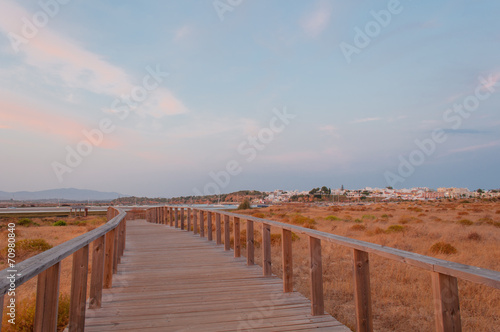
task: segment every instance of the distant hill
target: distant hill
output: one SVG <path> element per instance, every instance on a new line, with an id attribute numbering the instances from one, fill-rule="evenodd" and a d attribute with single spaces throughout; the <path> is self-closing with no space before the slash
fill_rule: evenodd
<path id="1" fill-rule="evenodd" d="M 0 191 L 0 200 L 28 200 L 32 201 L 37 200 L 55 200 L 82 201 L 90 200 L 95 201 L 109 201 L 125 195 L 114 192 L 103 192 L 91 190 L 68 188 L 61 189 L 55 189 L 31 192 L 27 191 L 9 192 Z"/>

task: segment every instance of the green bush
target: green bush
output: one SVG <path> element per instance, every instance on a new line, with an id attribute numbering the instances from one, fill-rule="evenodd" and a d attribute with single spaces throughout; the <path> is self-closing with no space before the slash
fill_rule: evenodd
<path id="1" fill-rule="evenodd" d="M 338 217 L 333 215 L 330 215 L 325 218 L 326 220 L 335 221 L 342 220 L 342 219 Z"/>
<path id="2" fill-rule="evenodd" d="M 316 225 L 316 221 L 313 219 L 302 215 L 298 213 L 297 213 L 293 215 L 292 214 L 291 221 L 294 224 L 300 225 L 304 227 L 314 229 L 314 225 Z"/>
<path id="3" fill-rule="evenodd" d="M 17 225 L 24 226 L 28 226 L 33 224 L 33 221 L 31 219 L 27 218 L 24 218 L 20 219 L 17 223 Z"/>
<path id="4" fill-rule="evenodd" d="M 363 219 L 373 220 L 377 218 L 373 215 L 363 215 L 362 218 Z"/>
<path id="5" fill-rule="evenodd" d="M 65 221 L 61 220 L 60 220 L 56 222 L 52 225 L 55 226 L 66 226 L 67 224 Z"/>
<path id="6" fill-rule="evenodd" d="M 245 199 L 244 201 L 240 203 L 237 209 L 238 210 L 252 209 L 251 208 L 251 207 L 250 203 L 248 199 Z"/>

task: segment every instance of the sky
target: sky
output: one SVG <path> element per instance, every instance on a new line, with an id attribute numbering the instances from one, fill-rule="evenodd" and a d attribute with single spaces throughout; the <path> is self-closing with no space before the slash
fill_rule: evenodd
<path id="1" fill-rule="evenodd" d="M 433 187 L 500 188 L 498 168 L 500 161 L 500 1 L 449 1 L 219 0 L 137 1 L 55 0 L 27 1 L 1 0 L 0 9 L 0 191 L 32 191 L 68 187 L 119 192 L 126 195 L 165 197 L 223 193 L 246 189 L 265 190 L 307 190 L 324 185 L 331 188 L 392 187 L 396 188 Z"/>

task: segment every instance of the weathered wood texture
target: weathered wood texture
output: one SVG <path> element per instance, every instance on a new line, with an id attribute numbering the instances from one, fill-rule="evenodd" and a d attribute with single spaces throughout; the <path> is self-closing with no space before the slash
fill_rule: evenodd
<path id="1" fill-rule="evenodd" d="M 292 247 L 292 233 L 288 230 L 282 229 L 282 255 L 283 277 L 283 292 L 293 292 L 293 270 Z"/>
<path id="2" fill-rule="evenodd" d="M 307 330 L 326 331 L 350 331 L 329 315 L 315 316 L 310 315 L 310 302 L 298 293 L 283 293 L 280 279 L 273 277 L 263 277 L 259 266 L 246 266 L 244 258 L 235 258 L 213 242 L 209 242 L 177 229 L 136 220 L 127 222 L 127 246 L 112 288 L 104 291 L 103 304 L 101 309 L 87 310 L 86 331 L 188 331 L 234 331 L 238 330 L 281 331 Z"/>
<path id="3" fill-rule="evenodd" d="M 57 263 L 51 267 L 50 267 L 38 275 L 37 285 L 36 306 L 34 325 L 34 332 L 56 331 L 57 326 L 58 304 L 59 294 L 60 272 L 61 270 L 60 263 Z"/>
<path id="4" fill-rule="evenodd" d="M 357 325 L 357 331 L 362 332 L 369 332 L 373 331 L 373 327 L 371 303 L 370 277 L 369 268 L 369 253 L 353 249 L 353 267 L 355 302 Z"/>
<path id="5" fill-rule="evenodd" d="M 457 278 L 438 273 L 431 273 L 432 287 L 434 295 L 435 319 L 436 331 L 441 332 L 458 332 L 462 331 L 461 326 L 461 319 L 459 302 Z"/>
<path id="6" fill-rule="evenodd" d="M 102 294 L 104 275 L 104 258 L 105 240 L 105 236 L 103 236 L 93 242 L 92 264 L 91 277 L 90 289 L 89 308 L 95 309 L 101 307 Z"/>
<path id="7" fill-rule="evenodd" d="M 310 266 L 311 300 L 312 304 L 311 311 L 312 315 L 323 315 L 324 311 L 323 283 L 322 263 L 321 244 L 321 240 L 313 237 L 309 237 L 310 261 Z"/>
<path id="8" fill-rule="evenodd" d="M 71 287 L 70 306 L 69 319 L 69 332 L 83 332 L 84 330 L 86 306 L 87 283 L 89 255 L 89 245 L 81 249 L 73 254 L 72 278 Z"/>

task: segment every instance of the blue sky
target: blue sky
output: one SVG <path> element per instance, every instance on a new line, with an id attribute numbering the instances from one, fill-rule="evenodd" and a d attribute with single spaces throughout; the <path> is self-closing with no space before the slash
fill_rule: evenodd
<path id="1" fill-rule="evenodd" d="M 499 1 L 277 1 L 251 0 L 189 1 L 116 1 L 48 0 L 25 2 L 3 0 L 0 6 L 0 136 L 1 156 L 0 190 L 9 191 L 71 187 L 120 192 L 129 195 L 172 196 L 231 191 L 243 189 L 271 190 L 276 188 L 305 190 L 319 186 L 355 188 L 370 187 L 456 186 L 474 188 L 500 188 L 498 170 L 500 158 L 500 66 L 498 59 L 500 44 Z M 276 114 L 289 114 L 284 122 Z"/>

